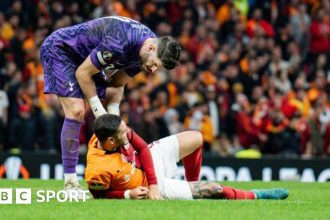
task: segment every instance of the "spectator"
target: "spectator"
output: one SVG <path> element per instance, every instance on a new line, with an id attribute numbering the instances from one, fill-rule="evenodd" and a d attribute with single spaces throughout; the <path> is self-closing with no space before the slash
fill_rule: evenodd
<path id="1" fill-rule="evenodd" d="M 252 148 L 250 147 L 259 148 L 267 139 L 267 138 L 253 121 L 251 115 L 252 117 L 253 110 L 246 96 L 242 94 L 238 94 L 240 95 L 237 95 L 237 99 L 236 104 L 238 109 L 237 114 L 235 120 L 236 128 L 236 132 L 238 136 L 239 142 L 244 148 Z"/>
<path id="2" fill-rule="evenodd" d="M 314 56 L 318 53 L 329 53 L 330 51 L 330 23 L 325 18 L 325 13 L 326 13 L 325 9 L 320 8 L 317 13 L 317 14 L 315 18 L 313 18 L 310 28 L 311 39 L 310 46 L 310 51 L 313 56 Z"/>
<path id="3" fill-rule="evenodd" d="M 267 132 L 268 140 L 264 149 L 264 153 L 269 154 L 278 154 L 284 156 L 298 156 L 300 151 L 300 138 L 299 134 L 296 129 L 296 119 L 290 120 L 286 119 L 282 112 L 279 110 L 273 110 L 270 115 L 270 120 L 267 126 Z"/>
<path id="4" fill-rule="evenodd" d="M 269 70 L 271 74 L 271 75 L 275 76 L 274 75 L 278 74 L 277 77 L 279 77 L 279 74 L 283 71 L 288 71 L 289 67 L 289 63 L 283 59 L 282 58 L 282 51 L 280 47 L 275 47 L 273 50 L 272 54 L 272 58 L 270 63 L 269 66 Z"/>
<path id="5" fill-rule="evenodd" d="M 19 113 L 18 118 L 15 118 L 10 125 L 9 132 L 9 143 L 10 148 L 17 148 L 24 151 L 29 150 L 36 150 L 37 148 L 37 133 L 36 120 L 34 116 L 31 111 L 31 107 L 27 104 L 23 104 L 19 106 Z"/>
<path id="6" fill-rule="evenodd" d="M 315 101 L 317 102 L 314 105 L 314 111 L 310 118 L 309 117 L 308 123 L 311 129 L 311 143 L 310 147 L 306 149 L 307 150 L 303 153 L 309 156 L 314 155 L 321 155 L 322 153 L 322 149 L 325 150 L 327 149 L 329 142 L 328 143 L 329 139 L 326 135 L 324 140 L 324 135 L 328 133 L 326 133 L 329 122 L 330 116 L 330 110 L 319 101 Z M 325 153 L 326 154 L 327 153 L 323 151 L 323 153 Z"/>
<path id="7" fill-rule="evenodd" d="M 8 99 L 6 92 L 1 89 L 0 92 L 0 150 L 1 152 L 4 148 L 5 138 L 5 127 L 7 126 L 8 118 L 8 108 L 9 104 Z"/>
<path id="8" fill-rule="evenodd" d="M 234 154 L 241 146 L 258 148 L 267 154 L 312 156 L 329 155 L 330 129 L 328 118 L 330 71 L 329 59 L 330 51 L 330 0 L 310 1 L 274 1 L 269 5 L 268 1 L 217 0 L 203 1 L 136 1 L 98 0 L 80 1 L 16 0 L 14 1 L 1 1 L 0 12 L 0 86 L 8 99 L 8 104 L 2 100 L 8 111 L 7 117 L 0 113 L 0 117 L 5 121 L 3 134 L 11 134 L 9 130 L 16 126 L 18 121 L 27 124 L 34 120 L 37 129 L 35 135 L 40 148 L 52 152 L 58 151 L 59 142 L 53 138 L 59 133 L 58 124 L 63 118 L 63 110 L 59 107 L 57 98 L 43 95 L 43 70 L 40 65 L 39 56 L 39 47 L 43 40 L 54 30 L 98 17 L 115 15 L 126 16 L 147 24 L 160 35 L 167 34 L 175 36 L 181 44 L 182 48 L 181 62 L 178 68 L 165 75 L 162 71 L 152 75 L 142 73 L 127 85 L 121 108 L 121 117 L 148 141 L 165 136 L 172 132 L 181 130 L 181 124 L 185 125 L 183 129 L 194 128 L 202 131 L 206 141 L 206 149 L 225 156 Z M 83 145 L 90 133 L 90 129 L 92 118 L 86 115 L 85 131 L 80 139 Z M 22 105 L 29 104 L 32 117 L 28 120 L 22 120 Z M 4 150 L 19 144 L 9 143 L 9 136 L 3 145 Z M 34 145 L 27 148 L 34 149 Z"/>
<path id="9" fill-rule="evenodd" d="M 209 115 L 208 114 L 208 108 L 206 104 L 200 103 L 196 103 L 193 107 L 189 113 L 186 117 L 184 121 L 184 128 L 187 130 L 200 130 L 204 138 L 204 143 L 203 148 L 206 152 L 210 152 L 212 149 L 212 145 L 215 139 L 213 129 L 212 123 Z"/>
<path id="10" fill-rule="evenodd" d="M 309 14 L 307 12 L 307 7 L 305 4 L 301 4 L 297 6 L 298 8 L 295 14 L 292 14 L 290 18 L 290 22 L 292 26 L 293 34 L 293 36 L 295 40 L 299 45 L 302 50 L 303 56 L 304 58 L 307 53 L 305 45 L 309 44 L 308 40 L 309 36 L 309 28 L 311 23 L 311 19 Z"/>
<path id="11" fill-rule="evenodd" d="M 213 135 L 215 138 L 219 137 L 220 133 L 220 114 L 218 105 L 217 100 L 215 87 L 211 85 L 207 87 L 206 96 L 207 103 L 209 111 L 209 113 L 212 125 Z"/>
<path id="12" fill-rule="evenodd" d="M 182 123 L 179 120 L 179 116 L 178 112 L 174 109 L 169 109 L 165 112 L 164 119 L 166 124 L 169 131 L 170 135 L 173 135 L 181 132 L 184 131 Z"/>
<path id="13" fill-rule="evenodd" d="M 274 37 L 274 31 L 272 26 L 269 22 L 264 19 L 263 18 L 262 11 L 258 8 L 253 11 L 253 13 L 252 18 L 248 21 L 246 30 L 249 37 L 252 38 L 256 36 L 263 36 Z"/>

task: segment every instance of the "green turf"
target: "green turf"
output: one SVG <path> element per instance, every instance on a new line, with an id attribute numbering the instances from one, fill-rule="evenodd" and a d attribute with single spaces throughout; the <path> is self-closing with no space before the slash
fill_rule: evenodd
<path id="1" fill-rule="evenodd" d="M 58 190 L 62 189 L 62 181 L 22 180 L 16 181 L 4 180 L 0 180 L 0 188 L 32 188 L 32 205 L 0 205 L 0 220 L 11 219 L 11 220 L 24 219 L 31 219 L 35 220 L 52 219 L 70 220 L 73 219 L 110 219 L 131 219 L 135 220 L 144 219 L 154 219 L 158 220 L 165 219 L 201 219 L 205 220 L 212 219 L 279 219 L 283 220 L 288 219 L 319 219 L 330 219 L 330 183 L 309 183 L 287 182 L 259 182 L 237 183 L 228 182 L 224 184 L 238 188 L 247 189 L 282 187 L 289 189 L 290 194 L 288 200 L 278 201 L 262 200 L 244 201 L 206 200 L 184 201 L 173 200 L 159 201 L 105 200 L 90 200 L 84 203 L 82 202 L 77 203 L 73 202 L 60 203 L 55 200 L 48 203 L 36 203 L 36 190 Z"/>

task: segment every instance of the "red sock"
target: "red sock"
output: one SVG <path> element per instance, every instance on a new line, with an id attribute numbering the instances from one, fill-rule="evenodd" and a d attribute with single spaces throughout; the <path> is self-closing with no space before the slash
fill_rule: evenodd
<path id="1" fill-rule="evenodd" d="M 254 193 L 250 191 L 240 190 L 225 186 L 221 186 L 223 187 L 223 194 L 225 199 L 236 200 L 240 200 L 255 199 L 255 197 Z"/>
<path id="2" fill-rule="evenodd" d="M 202 144 L 201 146 L 194 151 L 194 152 L 187 156 L 183 158 L 183 163 L 185 171 L 185 176 L 187 181 L 198 181 L 200 173 L 202 161 Z"/>

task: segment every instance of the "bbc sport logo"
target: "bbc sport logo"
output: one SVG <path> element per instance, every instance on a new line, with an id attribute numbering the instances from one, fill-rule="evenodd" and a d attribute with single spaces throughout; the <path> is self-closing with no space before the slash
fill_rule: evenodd
<path id="1" fill-rule="evenodd" d="M 79 192 L 79 195 L 77 191 L 69 191 L 69 192 L 62 190 L 58 191 L 50 190 L 37 190 L 36 193 L 36 201 L 33 201 L 33 202 L 40 203 L 46 203 L 55 200 L 58 202 L 86 202 L 86 201 L 88 197 L 88 190 L 83 190 Z M 31 188 L 15 188 L 17 189 L 9 188 L 0 188 L 0 205 L 5 204 L 33 204 L 32 203 L 32 191 Z M 14 190 L 15 192 L 15 203 L 14 203 L 13 194 Z"/>

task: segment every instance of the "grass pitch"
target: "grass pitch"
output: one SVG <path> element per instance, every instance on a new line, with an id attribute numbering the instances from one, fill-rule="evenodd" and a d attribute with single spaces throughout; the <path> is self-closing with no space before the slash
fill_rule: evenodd
<path id="1" fill-rule="evenodd" d="M 287 182 L 251 182 L 241 183 L 226 182 L 225 185 L 231 186 L 244 189 L 251 189 L 281 187 L 289 189 L 289 198 L 281 201 L 267 200 L 239 201 L 215 200 L 205 200 L 183 201 L 175 200 L 153 201 L 113 200 L 89 200 L 85 203 L 67 202 L 61 203 L 53 200 L 48 203 L 36 203 L 36 190 L 61 190 L 63 185 L 63 181 L 50 180 L 46 181 L 33 179 L 31 180 L 0 180 L 0 188 L 32 188 L 32 205 L 20 205 L 16 204 L 8 205 L 4 205 L 0 204 L 0 220 L 6 220 L 31 219 L 35 220 L 54 219 L 68 220 L 75 219 L 86 219 L 90 220 L 95 219 L 127 219 L 131 220 L 148 219 L 157 219 L 155 220 L 168 219 L 201 219 L 205 220 L 214 219 L 279 219 L 283 220 L 288 219 L 319 219 L 330 219 L 330 183 L 309 183 Z M 15 203 L 15 196 L 12 201 Z"/>

